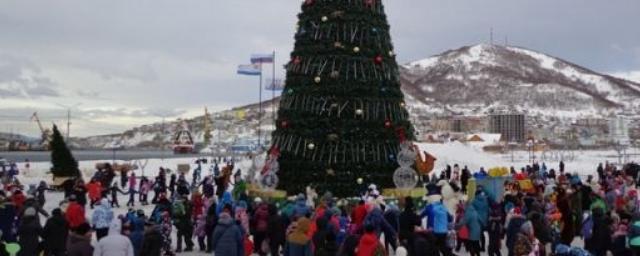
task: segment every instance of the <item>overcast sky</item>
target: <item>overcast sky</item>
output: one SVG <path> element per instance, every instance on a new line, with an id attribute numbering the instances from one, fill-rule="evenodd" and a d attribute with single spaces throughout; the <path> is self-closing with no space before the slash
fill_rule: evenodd
<path id="1" fill-rule="evenodd" d="M 118 132 L 137 125 L 161 121 L 162 116 L 172 119 L 200 114 L 204 106 L 217 110 L 257 101 L 257 78 L 235 75 L 236 65 L 248 62 L 249 54 L 276 51 L 280 68 L 292 49 L 294 28 L 301 0 L 183 0 L 124 0 L 106 1 L 96 0 L 16 1 L 0 1 L 0 131 L 17 131 L 31 135 L 37 134 L 36 126 L 29 121 L 30 114 L 37 110 L 45 122 L 62 123 L 67 111 L 59 105 L 79 105 L 73 109 L 72 135 L 80 136 Z M 402 63 L 431 56 L 446 50 L 489 41 L 489 29 L 493 27 L 496 40 L 502 42 L 508 36 L 509 43 L 536 50 L 571 61 L 597 71 L 640 80 L 640 0 L 587 1 L 581 0 L 480 0 L 386 0 L 386 9 L 398 58 Z"/>

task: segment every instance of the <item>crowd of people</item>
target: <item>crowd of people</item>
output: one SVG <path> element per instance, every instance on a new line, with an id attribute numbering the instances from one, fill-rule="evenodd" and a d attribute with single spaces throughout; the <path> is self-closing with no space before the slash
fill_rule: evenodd
<path id="1" fill-rule="evenodd" d="M 310 194 L 301 194 L 278 200 L 250 196 L 239 171 L 232 175 L 235 166 L 221 161 L 221 169 L 216 162 L 210 173 L 201 178 L 200 161 L 189 182 L 184 173 L 161 168 L 153 179 L 122 171 L 119 181 L 115 180 L 117 173 L 110 165 L 101 166 L 86 184 L 81 178 L 63 184 L 64 199 L 50 213 L 43 209 L 50 189 L 44 181 L 26 191 L 14 178 L 0 190 L 0 216 L 1 246 L 16 242 L 21 248 L 19 255 L 67 255 L 74 256 L 97 255 L 168 255 L 197 250 L 222 256 L 266 255 L 302 256 L 317 255 L 365 256 L 394 254 L 399 255 L 480 255 L 483 251 L 490 255 L 501 255 L 506 250 L 508 255 L 608 255 L 640 255 L 640 212 L 637 187 L 637 176 L 640 166 L 631 163 L 622 168 L 607 164 L 597 166 L 595 176 L 583 177 L 565 170 L 564 162 L 556 170 L 539 163 L 498 175 L 482 169 L 472 173 L 468 168 L 455 165 L 430 176 L 421 178 L 427 194 L 422 198 L 384 198 L 373 184 L 359 189 L 352 198 L 334 198 L 329 191 L 317 200 Z M 127 212 L 118 216 L 113 209 L 119 207 L 118 194 L 128 195 Z M 584 246 L 572 247 L 576 238 L 584 240 Z M 150 203 L 154 210 L 146 212 L 143 208 Z M 9 255 L 1 247 L 0 255 Z M 149 202 L 147 197 L 152 192 L 154 197 Z M 40 216 L 47 219 L 41 224 Z"/>

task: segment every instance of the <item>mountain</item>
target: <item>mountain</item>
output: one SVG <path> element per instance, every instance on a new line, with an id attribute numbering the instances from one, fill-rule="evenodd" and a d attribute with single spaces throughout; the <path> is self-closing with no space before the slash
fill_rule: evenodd
<path id="1" fill-rule="evenodd" d="M 429 58 L 409 63 L 400 67 L 402 87 L 406 97 L 408 108 L 416 123 L 435 116 L 468 115 L 485 115 L 497 110 L 509 109 L 526 113 L 528 125 L 543 127 L 569 126 L 576 119 L 582 117 L 605 117 L 623 113 L 637 120 L 640 115 L 640 84 L 596 72 L 565 60 L 520 47 L 480 44 L 447 51 Z M 171 136 L 183 121 L 187 122 L 197 142 L 203 142 L 204 117 L 200 116 L 192 119 L 146 125 L 117 134 L 72 139 L 75 146 L 86 148 L 105 148 L 116 143 L 128 148 L 157 148 L 161 145 L 169 145 Z M 258 126 L 258 103 L 211 114 L 213 142 L 229 145 L 238 140 L 256 137 L 255 131 Z M 278 104 L 279 99 L 263 103 L 264 114 L 261 125 L 268 135 L 273 128 L 271 105 Z M 417 125 L 417 129 L 429 129 L 422 125 Z"/>
<path id="2" fill-rule="evenodd" d="M 542 115 L 571 118 L 584 117 L 598 117 L 626 111 L 637 115 L 640 104 L 640 84 L 598 73 L 570 62 L 531 50 L 519 47 L 479 44 L 448 51 L 429 58 L 413 62 L 403 66 L 402 76 L 405 92 L 421 103 L 428 105 L 443 114 L 453 114 L 476 115 L 486 113 L 492 109 L 505 107 L 524 112 L 531 116 Z"/>

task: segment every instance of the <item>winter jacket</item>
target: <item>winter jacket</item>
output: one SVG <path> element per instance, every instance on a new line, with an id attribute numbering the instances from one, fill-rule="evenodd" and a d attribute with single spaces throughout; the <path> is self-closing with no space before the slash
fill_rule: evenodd
<path id="1" fill-rule="evenodd" d="M 482 234 L 482 225 L 483 227 L 482 221 L 474 206 L 470 204 L 470 206 L 466 208 L 464 215 L 462 219 L 461 223 L 458 224 L 459 227 L 466 226 L 468 230 L 469 234 L 468 240 L 473 241 L 480 241 Z"/>
<path id="2" fill-rule="evenodd" d="M 81 224 L 86 222 L 85 212 L 84 207 L 79 204 L 76 202 L 71 202 L 68 206 L 66 210 L 65 217 L 71 229 L 78 227 Z"/>
<path id="3" fill-rule="evenodd" d="M 249 234 L 249 228 L 250 222 L 249 217 L 247 211 L 247 206 L 245 202 L 241 200 L 235 210 L 234 218 L 238 221 L 239 221 L 242 228 L 243 233 L 245 234 Z"/>
<path id="4" fill-rule="evenodd" d="M 400 241 L 409 239 L 413 237 L 414 231 L 416 226 L 421 226 L 421 221 L 418 215 L 414 212 L 413 208 L 407 208 L 400 214 L 399 221 L 399 237 Z"/>
<path id="5" fill-rule="evenodd" d="M 295 205 L 293 209 L 293 216 L 291 217 L 295 218 L 304 217 L 311 213 L 311 209 L 307 206 L 305 198 L 302 196 L 298 196 L 296 199 Z"/>
<path id="6" fill-rule="evenodd" d="M 324 218 L 318 218 L 316 222 L 317 230 L 313 236 L 312 239 L 314 247 L 314 256 L 334 256 L 337 252 L 337 245 L 335 239 L 336 237 L 332 229 L 328 225 L 328 221 Z"/>
<path id="7" fill-rule="evenodd" d="M 161 256 L 163 244 L 163 238 L 158 226 L 157 226 L 145 231 L 143 242 L 140 252 L 140 256 Z"/>
<path id="8" fill-rule="evenodd" d="M 268 220 L 267 237 L 272 244 L 283 244 L 285 240 L 284 234 L 285 234 L 284 226 L 283 226 L 281 218 L 278 214 L 278 208 L 274 205 L 269 205 L 268 209 L 269 215 Z"/>
<path id="9" fill-rule="evenodd" d="M 20 256 L 30 256 L 38 254 L 39 242 L 39 238 L 42 232 L 42 228 L 38 220 L 37 221 L 37 216 L 24 216 L 18 229 L 18 234 L 19 238 L 18 241 L 21 248 L 20 252 L 17 254 Z"/>
<path id="10" fill-rule="evenodd" d="M 233 210 L 234 205 L 232 196 L 230 192 L 224 192 L 222 196 L 222 198 L 218 204 L 216 210 L 216 215 L 220 215 L 221 212 L 225 205 L 231 205 Z"/>
<path id="11" fill-rule="evenodd" d="M 490 210 L 489 203 L 489 199 L 485 192 L 484 192 L 475 196 L 472 202 L 473 207 L 474 207 L 477 212 L 478 216 L 481 220 L 482 228 L 484 228 L 488 222 L 488 218 Z"/>
<path id="12" fill-rule="evenodd" d="M 384 231 L 385 237 L 389 238 L 390 240 L 394 240 L 397 235 L 397 233 L 389 223 L 385 219 L 382 212 L 379 208 L 374 208 L 366 217 L 364 223 L 373 225 L 375 227 L 376 233 L 379 236 Z"/>
<path id="13" fill-rule="evenodd" d="M 518 234 L 520 234 L 520 230 L 521 226 L 525 223 L 526 220 L 520 215 L 515 215 L 510 220 L 506 229 L 506 244 L 509 251 L 512 251 L 517 238 Z"/>
<path id="14" fill-rule="evenodd" d="M 399 232 L 399 220 L 400 212 L 397 207 L 398 206 L 392 205 L 391 205 L 385 210 L 384 215 L 385 220 L 389 223 L 395 232 Z"/>
<path id="15" fill-rule="evenodd" d="M 362 225 L 367 214 L 366 206 L 363 204 L 359 204 L 361 205 L 356 206 L 355 210 L 352 213 L 352 224 L 359 226 L 361 226 Z"/>
<path id="16" fill-rule="evenodd" d="M 134 251 L 133 246 L 131 242 L 128 237 L 121 234 L 121 225 L 120 220 L 114 220 L 109 227 L 109 231 L 108 235 L 100 240 L 97 244 L 94 250 L 94 256 L 134 256 Z"/>
<path id="17" fill-rule="evenodd" d="M 91 182 L 87 184 L 86 187 L 89 197 L 92 201 L 96 201 L 100 199 L 102 195 L 102 187 L 100 182 Z"/>
<path id="18" fill-rule="evenodd" d="M 365 233 L 361 238 L 358 245 L 356 255 L 359 256 L 373 256 L 376 251 L 380 245 L 380 242 L 377 235 L 374 233 Z"/>
<path id="19" fill-rule="evenodd" d="M 67 256 L 92 256 L 94 251 L 94 250 L 91 244 L 91 240 L 89 237 L 78 235 L 74 233 L 70 233 L 68 238 L 67 245 Z"/>
<path id="20" fill-rule="evenodd" d="M 233 256 L 244 256 L 244 240 L 241 232 L 239 227 L 235 223 L 229 214 L 225 213 L 221 213 L 219 217 L 218 223 L 213 234 L 212 243 L 212 247 L 216 255 Z"/>
<path id="21" fill-rule="evenodd" d="M 427 223 L 429 228 L 432 228 L 435 234 L 446 234 L 448 231 L 448 225 L 452 220 L 453 218 L 446 209 L 441 202 L 435 202 L 425 207 L 420 217 L 428 217 Z"/>
<path id="22" fill-rule="evenodd" d="M 429 256 L 438 255 L 437 249 L 435 245 L 435 239 L 432 233 L 422 232 L 418 232 L 416 236 L 413 248 L 414 254 L 416 256 Z"/>
<path id="23" fill-rule="evenodd" d="M 134 214 L 130 214 L 127 218 L 129 222 L 131 227 L 131 231 L 128 237 L 129 237 L 130 240 L 134 249 L 134 254 L 136 255 L 140 255 L 140 252 L 142 245 L 144 237 L 144 220 Z"/>
<path id="24" fill-rule="evenodd" d="M 254 230 L 258 232 L 266 232 L 268 228 L 268 216 L 269 218 L 268 208 L 267 204 L 263 203 L 258 206 L 258 207 L 255 212 L 253 218 L 254 224 L 255 222 Z"/>
<path id="25" fill-rule="evenodd" d="M 192 206 L 192 219 L 196 220 L 199 215 L 203 214 L 204 208 L 204 203 L 202 195 L 198 193 L 193 193 L 192 196 L 191 200 Z"/>
<path id="26" fill-rule="evenodd" d="M 113 220 L 114 214 L 108 201 L 105 197 L 100 202 L 100 204 L 95 209 L 92 216 L 92 224 L 96 229 L 100 229 L 109 228 Z"/>
<path id="27" fill-rule="evenodd" d="M 201 215 L 197 218 L 194 232 L 194 236 L 200 237 L 204 237 L 207 235 L 206 228 L 206 216 L 202 215 Z"/>
<path id="28" fill-rule="evenodd" d="M 287 241 L 285 245 L 284 252 L 284 256 L 312 256 L 311 242 L 306 233 L 308 232 L 310 225 L 310 220 L 305 217 L 301 217 L 296 223 L 295 228 L 292 233 L 287 236 Z"/>
<path id="29" fill-rule="evenodd" d="M 47 221 L 44 227 L 42 234 L 45 249 L 48 251 L 65 251 L 66 247 L 66 243 L 69 231 L 68 224 L 64 217 L 59 209 L 53 211 L 51 217 Z"/>
<path id="30" fill-rule="evenodd" d="M 13 233 L 15 223 L 16 211 L 15 207 L 12 203 L 8 202 L 3 202 L 5 203 L 0 203 L 0 231 L 2 231 L 2 235 L 1 240 L 8 242 L 15 242 L 16 238 L 14 232 Z"/>

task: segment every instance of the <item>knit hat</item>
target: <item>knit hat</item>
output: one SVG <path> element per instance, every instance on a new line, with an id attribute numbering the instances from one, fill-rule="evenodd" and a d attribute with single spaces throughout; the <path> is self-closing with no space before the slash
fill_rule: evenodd
<path id="1" fill-rule="evenodd" d="M 24 216 L 26 216 L 31 217 L 36 216 L 36 210 L 32 207 L 27 208 L 24 212 Z"/>

